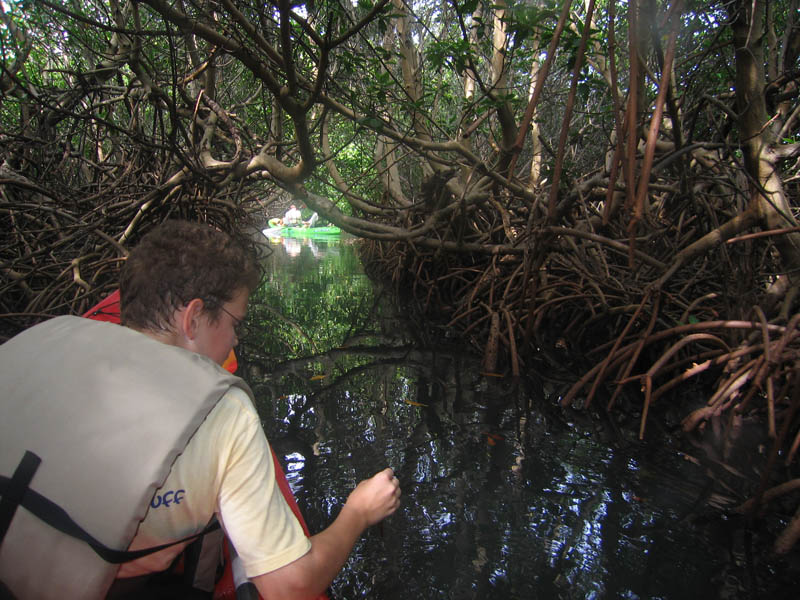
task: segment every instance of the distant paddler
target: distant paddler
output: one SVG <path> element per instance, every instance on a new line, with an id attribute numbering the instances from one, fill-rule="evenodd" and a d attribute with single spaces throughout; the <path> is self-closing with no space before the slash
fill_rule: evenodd
<path id="1" fill-rule="evenodd" d="M 291 227 L 294 226 L 300 226 L 302 223 L 302 215 L 300 210 L 293 204 L 291 204 L 289 210 L 286 211 L 283 218 L 283 225 Z"/>

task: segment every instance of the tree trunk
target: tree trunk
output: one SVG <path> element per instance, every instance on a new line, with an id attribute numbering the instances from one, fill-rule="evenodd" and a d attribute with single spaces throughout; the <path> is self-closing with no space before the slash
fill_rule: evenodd
<path id="1" fill-rule="evenodd" d="M 748 210 L 754 211 L 760 219 L 763 228 L 770 229 L 797 227 L 797 222 L 793 216 L 780 174 L 779 159 L 775 151 L 777 121 L 769 118 L 766 102 L 765 89 L 766 75 L 764 66 L 765 14 L 765 3 L 760 0 L 751 3 L 741 0 L 733 6 L 732 25 L 736 67 L 736 101 L 741 144 L 745 168 L 750 180 L 750 203 Z M 776 236 L 775 244 L 781 256 L 789 282 L 787 289 L 796 291 L 800 278 L 800 234 L 795 232 Z"/>

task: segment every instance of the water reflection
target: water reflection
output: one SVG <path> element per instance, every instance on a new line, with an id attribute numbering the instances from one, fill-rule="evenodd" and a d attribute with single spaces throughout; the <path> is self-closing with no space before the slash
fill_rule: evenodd
<path id="1" fill-rule="evenodd" d="M 323 253 L 327 254 L 330 248 L 327 240 L 317 240 L 309 237 L 303 238 L 299 238 L 276 236 L 267 238 L 272 247 L 279 246 L 283 248 L 283 254 L 278 253 L 278 257 L 284 255 L 290 258 L 295 258 L 302 254 L 304 248 L 315 258 L 320 258 Z M 338 245 L 337 241 L 334 245 Z"/>
<path id="2" fill-rule="evenodd" d="M 617 447 L 598 440 L 592 424 L 568 424 L 545 394 L 546 386 L 534 376 L 515 381 L 482 375 L 478 361 L 461 347 L 430 344 L 424 327 L 409 325 L 401 309 L 375 289 L 361 271 L 352 244 L 345 240 L 282 252 L 278 245 L 265 284 L 252 301 L 251 318 L 261 335 L 243 342 L 241 363 L 254 390 L 268 436 L 287 466 L 287 475 L 313 532 L 325 527 L 337 513 L 355 483 L 388 465 L 396 470 L 404 491 L 403 507 L 394 517 L 365 534 L 332 589 L 332 598 L 545 598 L 746 598 L 742 544 L 731 523 L 719 518 L 697 519 L 695 501 L 703 496 L 705 482 L 685 466 L 679 453 L 668 448 Z"/>

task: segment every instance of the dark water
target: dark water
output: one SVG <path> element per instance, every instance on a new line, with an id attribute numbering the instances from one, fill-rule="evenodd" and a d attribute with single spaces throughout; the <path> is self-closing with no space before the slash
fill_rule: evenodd
<path id="1" fill-rule="evenodd" d="M 362 273 L 352 242 L 312 243 L 289 241 L 287 247 L 275 240 L 266 283 L 251 303 L 252 334 L 240 347 L 243 375 L 253 386 L 268 437 L 284 461 L 288 477 L 312 531 L 319 531 L 334 518 L 354 484 L 388 465 L 396 470 L 403 489 L 403 506 L 397 514 L 365 534 L 331 589 L 332 599 L 483 598 L 535 599 L 644 598 L 798 598 L 788 578 L 790 559 L 753 562 L 748 554 L 753 545 L 774 538 L 775 531 L 745 532 L 740 520 L 708 508 L 710 478 L 679 449 L 665 444 L 642 445 L 604 436 L 602 423 L 556 409 L 558 383 L 533 373 L 518 381 L 482 375 L 478 360 L 461 344 L 433 343 L 424 325 L 411 323 L 389 296 L 382 296 Z"/>

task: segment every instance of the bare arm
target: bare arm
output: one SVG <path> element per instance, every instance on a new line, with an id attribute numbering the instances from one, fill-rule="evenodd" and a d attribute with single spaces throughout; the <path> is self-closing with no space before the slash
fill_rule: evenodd
<path id="1" fill-rule="evenodd" d="M 340 571 L 354 545 L 365 529 L 395 512 L 400 503 L 400 491 L 399 484 L 391 469 L 387 468 L 369 479 L 362 481 L 351 493 L 337 518 L 328 528 L 311 538 L 312 549 L 299 559 L 281 568 L 252 579 L 262 597 L 268 600 L 297 600 L 316 597 L 324 591 Z"/>

